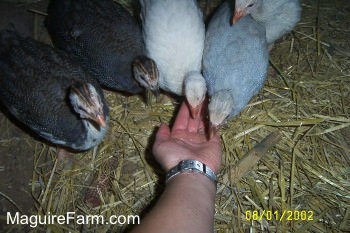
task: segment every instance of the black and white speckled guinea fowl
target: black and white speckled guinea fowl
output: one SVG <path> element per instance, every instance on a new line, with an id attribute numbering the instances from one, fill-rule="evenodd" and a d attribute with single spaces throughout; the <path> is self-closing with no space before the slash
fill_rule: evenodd
<path id="1" fill-rule="evenodd" d="M 64 52 L 30 38 L 23 38 L 16 32 L 12 30 L 1 30 L 0 35 L 0 100 L 8 109 L 11 114 L 43 138 L 59 146 L 71 148 L 75 150 L 86 150 L 99 144 L 106 134 L 108 118 L 108 108 L 102 90 L 97 81 L 76 62 L 70 59 Z"/>
<path id="2" fill-rule="evenodd" d="M 99 81 L 104 86 L 116 90 L 128 92 L 133 94 L 142 92 L 145 87 L 158 94 L 158 72 L 155 62 L 144 55 L 144 45 L 141 31 L 141 27 L 133 16 L 122 6 L 118 3 L 111 0 L 52 0 L 48 9 L 48 15 L 46 23 L 55 45 L 70 54 L 75 56 Z"/>

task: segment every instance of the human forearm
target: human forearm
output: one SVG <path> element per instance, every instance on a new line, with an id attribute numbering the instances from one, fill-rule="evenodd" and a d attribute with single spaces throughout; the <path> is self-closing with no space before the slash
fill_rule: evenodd
<path id="1" fill-rule="evenodd" d="M 161 197 L 155 206 L 147 216 L 141 222 L 141 224 L 134 229 L 133 233 L 140 232 L 146 233 L 149 232 L 165 232 L 169 233 L 174 232 L 198 233 L 213 232 L 214 217 L 214 204 L 216 188 L 213 182 L 202 174 L 194 173 L 182 173 L 172 178 L 168 183 Z"/>

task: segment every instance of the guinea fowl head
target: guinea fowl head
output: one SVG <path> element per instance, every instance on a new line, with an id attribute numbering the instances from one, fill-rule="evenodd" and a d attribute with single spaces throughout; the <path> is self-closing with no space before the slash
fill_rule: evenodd
<path id="1" fill-rule="evenodd" d="M 69 97 L 72 105 L 75 111 L 80 114 L 81 119 L 89 119 L 95 122 L 99 125 L 104 128 L 106 127 L 106 117 L 104 111 L 102 99 L 100 95 L 97 92 L 94 86 L 88 83 L 75 83 L 71 88 Z"/>
<path id="2" fill-rule="evenodd" d="M 234 105 L 233 99 L 230 93 L 226 90 L 222 90 L 215 93 L 211 96 L 210 101 L 208 106 L 210 123 L 209 124 L 209 135 L 210 139 L 213 135 L 215 135 L 219 128 L 230 115 L 233 109 Z"/>
<path id="3" fill-rule="evenodd" d="M 234 14 L 232 18 L 232 22 L 231 23 L 233 24 L 237 23 L 240 19 L 246 15 L 250 14 L 255 11 L 256 11 L 259 6 L 260 5 L 262 0 L 236 0 L 235 3 L 235 9 Z"/>
<path id="4" fill-rule="evenodd" d="M 205 80 L 201 73 L 196 71 L 191 71 L 193 72 L 188 73 L 184 80 L 184 92 L 189 105 L 192 118 L 195 118 L 200 112 L 200 107 L 204 100 L 206 95 L 207 89 Z"/>
<path id="5" fill-rule="evenodd" d="M 137 56 L 133 61 L 133 71 L 135 79 L 137 80 L 140 85 L 151 91 L 156 97 L 159 96 L 159 71 L 155 62 L 155 61 L 148 57 L 143 55 L 139 56 Z"/>

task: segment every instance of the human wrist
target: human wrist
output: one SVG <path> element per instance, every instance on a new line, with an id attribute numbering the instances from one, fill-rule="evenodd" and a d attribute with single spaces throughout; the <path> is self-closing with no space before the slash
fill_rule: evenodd
<path id="1" fill-rule="evenodd" d="M 168 181 L 166 187 L 171 186 L 182 187 L 183 190 L 190 190 L 195 191 L 202 194 L 205 193 L 209 193 L 211 197 L 215 198 L 216 190 L 216 184 L 215 184 L 209 179 L 205 176 L 199 173 L 180 173 Z"/>
<path id="2" fill-rule="evenodd" d="M 167 173 L 175 166 L 177 166 L 181 161 L 186 160 L 196 160 L 206 165 L 207 166 L 216 174 L 220 173 L 220 171 L 221 161 L 216 158 L 213 158 L 212 160 L 205 158 L 204 158 L 197 156 L 155 156 L 155 157 L 157 161 L 161 166 L 164 172 Z"/>
<path id="3" fill-rule="evenodd" d="M 183 173 L 188 173 L 193 174 L 191 173 L 196 173 L 205 177 L 209 179 L 215 186 L 216 188 L 217 179 L 216 175 L 212 169 L 210 167 L 203 163 L 197 160 L 183 160 L 178 163 L 178 164 L 174 166 L 167 172 L 166 179 L 166 183 L 167 183 L 172 179 L 177 176 L 182 174 Z"/>

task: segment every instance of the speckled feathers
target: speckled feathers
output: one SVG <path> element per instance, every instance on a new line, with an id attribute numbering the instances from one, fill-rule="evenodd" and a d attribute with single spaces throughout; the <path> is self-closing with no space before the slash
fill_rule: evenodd
<path id="1" fill-rule="evenodd" d="M 30 38 L 23 39 L 16 32 L 4 30 L 0 32 L 0 46 L 8 48 L 0 53 L 0 99 L 14 116 L 41 136 L 54 143 L 80 150 L 85 150 L 99 143 L 107 130 L 96 126 L 97 135 L 90 137 L 86 132 L 85 127 L 78 114 L 74 112 L 69 102 L 68 95 L 71 86 L 78 82 L 87 82 L 93 85 L 100 96 L 103 104 L 103 110 L 106 117 L 108 117 L 108 107 L 103 97 L 103 93 L 97 81 L 86 72 L 74 61 L 69 58 L 65 53 Z M 9 37 L 14 43 L 4 45 L 2 42 L 4 37 Z"/>
<path id="2" fill-rule="evenodd" d="M 118 3 L 111 0 L 52 0 L 48 12 L 47 25 L 55 43 L 58 47 L 73 55 L 98 79 L 101 84 L 112 89 L 124 91 L 132 93 L 138 93 L 144 90 L 136 81 L 132 76 L 132 62 L 135 57 L 144 53 L 144 45 L 141 32 L 141 27 L 133 17 Z"/>

